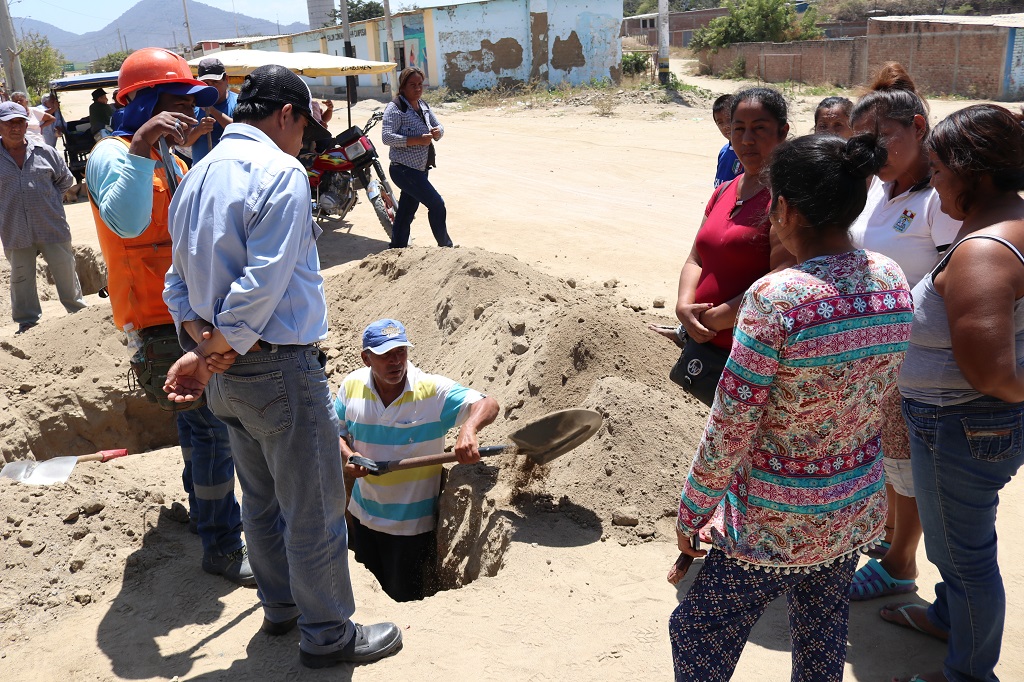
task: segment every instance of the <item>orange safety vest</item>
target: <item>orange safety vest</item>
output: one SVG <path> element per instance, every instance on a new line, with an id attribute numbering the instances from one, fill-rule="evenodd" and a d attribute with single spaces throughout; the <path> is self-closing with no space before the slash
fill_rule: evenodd
<path id="1" fill-rule="evenodd" d="M 107 287 L 113 311 L 114 323 L 121 329 L 143 329 L 158 325 L 172 324 L 173 320 L 163 300 L 164 278 L 172 259 L 171 241 L 168 229 L 168 211 L 171 198 L 164 169 L 158 152 L 154 148 L 150 157 L 159 161 L 153 177 L 153 204 L 150 224 L 140 236 L 133 238 L 121 238 L 104 222 L 90 191 L 89 198 L 101 248 L 108 271 Z M 174 159 L 184 174 L 186 167 L 180 159 Z M 115 137 L 119 141 L 127 147 L 131 144 L 126 138 Z"/>

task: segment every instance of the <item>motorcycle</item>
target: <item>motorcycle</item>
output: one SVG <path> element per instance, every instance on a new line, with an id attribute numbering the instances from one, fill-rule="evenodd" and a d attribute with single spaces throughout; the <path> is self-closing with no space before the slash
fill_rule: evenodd
<path id="1" fill-rule="evenodd" d="M 333 146 L 322 153 L 314 155 L 307 168 L 312 194 L 312 209 L 314 219 L 321 225 L 341 221 L 356 204 L 358 200 L 357 190 L 365 190 L 380 223 L 390 239 L 397 205 L 397 200 L 384 172 L 374 145 L 367 136 L 370 129 L 382 120 L 383 112 L 373 112 L 363 129 L 355 125 L 332 139 Z"/>

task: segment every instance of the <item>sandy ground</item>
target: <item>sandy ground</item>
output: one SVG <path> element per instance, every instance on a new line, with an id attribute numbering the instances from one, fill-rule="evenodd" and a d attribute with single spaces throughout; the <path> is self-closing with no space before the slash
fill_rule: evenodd
<path id="1" fill-rule="evenodd" d="M 551 465 L 543 476 L 524 482 L 521 463 L 503 462 L 453 471 L 449 497 L 452 533 L 499 540 L 481 550 L 490 559 L 475 582 L 463 565 L 462 587 L 413 604 L 394 604 L 358 564 L 350 564 L 360 621 L 394 620 L 402 626 L 406 644 L 401 654 L 371 666 L 316 672 L 298 666 L 295 634 L 275 640 L 258 633 L 261 614 L 255 594 L 200 571 L 200 545 L 180 521 L 180 457 L 176 448 L 158 448 L 115 463 L 79 465 L 67 484 L 37 489 L 0 482 L 0 535 L 5 565 L 0 575 L 0 671 L 10 680 L 324 679 L 653 680 L 672 676 L 666 620 L 692 577 L 675 589 L 663 577 L 676 554 L 670 513 L 707 413 L 666 382 L 673 348 L 642 330 L 646 321 L 670 316 L 678 273 L 708 199 L 720 139 L 706 103 L 700 106 L 631 101 L 604 118 L 588 105 L 468 111 L 438 108 L 447 130 L 432 177 L 448 204 L 450 233 L 462 248 L 444 255 L 435 250 L 423 216 L 413 224 L 414 246 L 403 255 L 380 254 L 387 240 L 365 201 L 319 241 L 333 323 L 328 348 L 334 379 L 356 366 L 355 338 L 364 322 L 391 310 L 406 319 L 418 343 L 416 359 L 422 366 L 453 375 L 498 397 L 506 410 L 489 434 L 496 438 L 545 410 L 577 404 L 604 411 L 607 425 L 594 441 Z M 18 338 L 6 318 L 0 326 L 0 424 L 4 457 L 71 455 L 130 442 L 139 451 L 153 446 L 125 429 L 129 423 L 169 445 L 167 419 L 113 399 L 124 387 L 120 348 L 106 302 L 90 295 L 91 309 L 71 318 L 51 299 L 39 328 Z M 877 680 L 938 668 L 945 647 L 923 636 L 881 622 L 871 601 L 852 608 L 847 680 Z M 785 604 L 776 603 L 755 627 L 734 679 L 788 680 L 790 664 Z M 1024 549 L 1004 541 L 1001 558 L 1011 614 L 1024 607 Z M 1024 624 L 1009 617 L 999 673 L 1003 680 L 1024 680 Z M 1020 533 L 1024 507 L 1020 478 L 1008 487 L 998 525 L 1004 538 Z M 67 207 L 76 245 L 99 249 L 87 203 Z M 793 131 L 808 131 L 814 98 L 794 97 Z M 931 600 L 936 575 L 920 550 L 921 592 L 910 600 Z M 613 526 L 611 514 L 627 507 L 639 516 L 636 527 Z M 735 82 L 690 78 L 691 82 L 720 93 L 733 90 Z M 70 119 L 88 105 L 87 95 L 65 96 Z M 116 421 L 100 408 L 115 403 L 124 414 L 151 418 Z M 932 102 L 935 119 L 967 103 Z M 354 122 L 364 121 L 374 105 L 359 103 Z M 508 336 L 519 321 L 526 327 L 521 339 Z M 667 299 L 667 310 L 653 309 L 657 297 Z M 483 517 L 489 530 L 470 529 Z"/>

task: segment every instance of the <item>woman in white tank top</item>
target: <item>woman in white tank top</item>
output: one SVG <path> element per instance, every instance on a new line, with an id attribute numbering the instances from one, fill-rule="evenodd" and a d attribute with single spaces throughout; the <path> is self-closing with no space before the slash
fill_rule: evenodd
<path id="1" fill-rule="evenodd" d="M 943 670 L 912 678 L 922 680 L 973 680 L 995 682 L 1006 609 L 1005 593 L 998 566 L 995 521 L 1000 491 L 1024 462 L 1024 245 L 1024 200 L 1017 193 L 1024 189 L 1024 131 L 1020 117 L 996 105 L 975 105 L 954 113 L 937 125 L 929 137 L 933 187 L 938 191 L 943 211 L 964 223 L 948 256 L 914 288 L 915 314 L 910 344 L 899 380 L 909 432 L 917 501 L 928 555 L 941 574 L 933 605 L 891 604 L 880 613 L 885 620 L 949 641 Z"/>

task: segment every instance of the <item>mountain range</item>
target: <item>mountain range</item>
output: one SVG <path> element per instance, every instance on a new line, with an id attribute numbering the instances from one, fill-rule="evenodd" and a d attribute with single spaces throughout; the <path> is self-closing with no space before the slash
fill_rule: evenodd
<path id="1" fill-rule="evenodd" d="M 15 34 L 34 31 L 48 38 L 52 46 L 62 52 L 67 62 L 89 62 L 99 57 L 122 49 L 125 42 L 130 50 L 153 46 L 172 48 L 189 42 L 181 3 L 164 0 L 142 0 L 102 29 L 82 34 L 71 33 L 50 24 L 29 18 L 13 17 Z M 274 22 L 225 11 L 193 0 L 189 0 L 188 7 L 192 38 L 196 42 L 245 36 L 286 34 L 308 30 L 308 25 L 299 22 L 283 25 Z M 118 28 L 123 42 L 119 47 Z"/>

